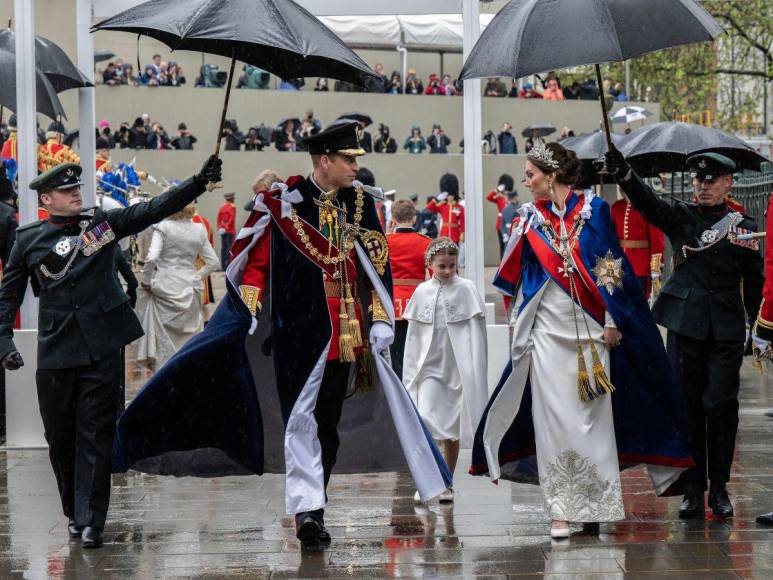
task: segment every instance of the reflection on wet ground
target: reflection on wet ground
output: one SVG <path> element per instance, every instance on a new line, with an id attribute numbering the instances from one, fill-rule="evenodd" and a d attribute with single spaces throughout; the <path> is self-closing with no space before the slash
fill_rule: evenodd
<path id="1" fill-rule="evenodd" d="M 55 484 L 45 451 L 0 451 L 0 578 L 170 578 L 419 577 L 636 578 L 640 577 L 705 578 L 773 577 L 773 533 L 754 524 L 756 514 L 773 510 L 773 421 L 762 414 L 773 405 L 768 389 L 773 378 L 763 378 L 747 363 L 743 372 L 741 428 L 730 490 L 737 510 L 733 520 L 680 521 L 677 515 L 679 498 L 656 499 L 642 469 L 624 473 L 626 521 L 602 526 L 601 537 L 582 536 L 578 528 L 569 541 L 551 543 L 539 488 L 505 483 L 494 487 L 487 479 L 469 477 L 464 470 L 470 455 L 462 456 L 456 478 L 457 497 L 454 506 L 414 505 L 410 479 L 395 474 L 338 476 L 332 478 L 326 521 L 334 540 L 327 551 L 302 554 L 294 535 L 292 518 L 283 513 L 283 478 L 275 476 L 205 480 L 189 478 L 175 479 L 133 473 L 114 477 L 113 496 L 103 550 L 87 551 L 68 539 L 65 518 L 61 516 Z M 131 392 L 135 392 L 143 374 L 136 371 Z"/>

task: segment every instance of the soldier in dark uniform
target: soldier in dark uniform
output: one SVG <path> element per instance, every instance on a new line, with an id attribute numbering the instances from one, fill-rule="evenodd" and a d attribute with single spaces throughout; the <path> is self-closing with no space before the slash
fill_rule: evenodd
<path id="1" fill-rule="evenodd" d="M 108 507 L 111 481 L 111 457 L 121 372 L 121 348 L 144 333 L 115 275 L 115 253 L 120 251 L 118 240 L 141 231 L 183 208 L 204 192 L 207 183 L 220 181 L 222 163 L 213 156 L 209 158 L 197 175 L 146 203 L 108 211 L 101 209 L 83 210 L 80 192 L 81 166 L 63 163 L 40 175 L 30 183 L 30 189 L 37 191 L 40 202 L 49 212 L 51 218 L 20 227 L 0 287 L 0 361 L 5 369 L 16 370 L 24 363 L 13 342 L 13 328 L 16 312 L 22 303 L 28 279 L 40 301 L 36 380 L 40 410 L 64 513 L 69 519 L 69 533 L 72 538 L 81 537 L 85 548 L 100 547 Z"/>
<path id="2" fill-rule="evenodd" d="M 671 204 L 658 198 L 630 168 L 620 152 L 614 148 L 606 156 L 606 165 L 635 208 L 653 225 L 665 233 L 674 248 L 673 272 L 664 286 L 653 308 L 655 321 L 668 329 L 667 348 L 675 371 L 684 389 L 691 454 L 696 464 L 688 473 L 688 489 L 679 511 L 681 517 L 695 517 L 704 515 L 704 493 L 710 480 L 708 503 L 716 517 L 730 517 L 734 513 L 726 489 L 733 458 L 738 421 L 739 372 L 744 352 L 746 333 L 746 314 L 753 321 L 760 306 L 763 281 L 762 262 L 757 240 L 746 240 L 740 235 L 757 229 L 755 220 L 729 209 L 724 197 L 731 189 L 735 163 L 727 157 L 714 153 L 695 155 L 687 160 L 697 197 L 697 204 L 678 202 Z"/>

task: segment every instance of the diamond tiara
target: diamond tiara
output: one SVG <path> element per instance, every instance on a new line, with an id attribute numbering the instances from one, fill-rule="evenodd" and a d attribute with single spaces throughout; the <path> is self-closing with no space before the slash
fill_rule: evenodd
<path id="1" fill-rule="evenodd" d="M 560 165 L 558 161 L 553 158 L 553 152 L 545 146 L 546 145 L 539 140 L 528 153 L 527 157 L 547 167 L 554 169 L 559 169 Z"/>
<path id="2" fill-rule="evenodd" d="M 443 250 L 455 250 L 458 255 L 459 249 L 458 245 L 449 239 L 440 239 L 436 242 L 431 243 L 427 250 L 425 258 L 425 263 L 430 264 L 437 253 Z"/>

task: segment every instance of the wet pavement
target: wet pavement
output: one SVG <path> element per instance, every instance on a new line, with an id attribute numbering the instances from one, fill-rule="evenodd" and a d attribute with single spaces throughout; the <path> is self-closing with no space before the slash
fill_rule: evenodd
<path id="1" fill-rule="evenodd" d="M 462 455 L 456 477 L 457 502 L 450 506 L 413 504 L 413 485 L 406 476 L 391 474 L 332 477 L 326 521 L 334 540 L 329 550 L 302 554 L 294 535 L 292 518 L 283 513 L 283 477 L 276 476 L 211 479 L 169 478 L 132 473 L 115 477 L 104 548 L 90 551 L 69 540 L 46 451 L 0 450 L 0 578 L 248 578 L 341 577 L 638 578 L 728 578 L 773 577 L 773 531 L 756 526 L 754 516 L 773 509 L 773 420 L 763 415 L 773 404 L 773 370 L 764 378 L 747 362 L 743 370 L 741 423 L 732 481 L 729 486 L 737 514 L 730 520 L 680 521 L 677 515 L 679 498 L 656 499 L 641 468 L 623 474 L 626 521 L 602 525 L 600 537 L 582 535 L 578 528 L 569 541 L 551 542 L 539 488 L 505 483 L 495 486 L 483 478 L 473 478 L 464 473 L 470 454 Z M 142 372 L 131 368 L 132 394 L 142 382 Z"/>

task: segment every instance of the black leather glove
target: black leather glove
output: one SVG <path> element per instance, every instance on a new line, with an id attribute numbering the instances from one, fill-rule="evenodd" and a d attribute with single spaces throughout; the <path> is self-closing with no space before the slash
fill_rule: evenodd
<path id="1" fill-rule="evenodd" d="M 129 297 L 129 301 L 130 305 L 133 309 L 136 307 L 137 297 L 137 287 L 128 287 L 126 291 L 127 296 Z"/>
<path id="2" fill-rule="evenodd" d="M 0 362 L 5 369 L 13 371 L 18 369 L 23 366 L 24 366 L 24 362 L 20 352 L 16 351 L 12 351 L 7 353 L 4 358 Z"/>
<path id="3" fill-rule="evenodd" d="M 625 181 L 631 169 L 630 166 L 621 152 L 620 152 L 613 144 L 604 157 L 604 169 L 609 174 L 618 182 Z"/>
<path id="4" fill-rule="evenodd" d="M 222 160 L 212 155 L 206 160 L 199 173 L 193 176 L 194 181 L 200 186 L 204 187 L 209 183 L 219 183 L 222 179 Z"/>

